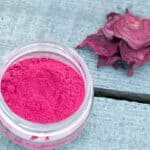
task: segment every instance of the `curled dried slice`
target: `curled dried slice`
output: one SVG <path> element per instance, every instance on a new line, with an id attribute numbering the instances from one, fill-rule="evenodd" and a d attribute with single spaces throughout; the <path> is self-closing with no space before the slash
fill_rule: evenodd
<path id="1" fill-rule="evenodd" d="M 128 11 L 126 11 L 125 15 L 119 18 L 115 23 L 113 27 L 115 36 L 124 40 L 128 43 L 128 45 L 134 49 L 138 49 L 150 45 L 150 19 L 142 19 L 136 16 L 134 16 Z"/>
<path id="2" fill-rule="evenodd" d="M 118 44 L 119 44 L 118 39 L 114 38 L 116 39 L 111 40 L 107 39 L 102 33 L 100 34 L 94 34 L 90 35 L 80 44 L 75 48 L 79 48 L 77 49 L 82 48 L 84 48 L 82 47 L 88 46 L 92 48 L 95 53 L 95 54 L 105 56 L 111 56 L 115 54 L 116 52 L 117 54 Z"/>
<path id="3" fill-rule="evenodd" d="M 133 74 L 134 69 L 141 66 L 150 61 L 150 57 L 148 57 L 150 52 L 150 47 L 142 48 L 135 51 L 133 48 L 129 47 L 130 46 L 126 43 L 124 42 L 126 41 L 120 41 L 119 46 L 121 57 L 122 61 L 124 61 L 128 64 L 131 64 L 130 71 L 129 69 L 128 75 L 130 76 L 134 75 Z"/>
<path id="4" fill-rule="evenodd" d="M 107 17 L 107 21 L 104 27 L 103 29 L 102 27 L 102 31 L 106 38 L 111 39 L 115 38 L 114 37 L 114 24 L 119 18 L 120 20 L 121 15 L 117 13 L 113 12 L 112 12 L 108 14 Z M 100 30 L 101 32 L 101 28 L 98 32 L 98 34 Z"/>

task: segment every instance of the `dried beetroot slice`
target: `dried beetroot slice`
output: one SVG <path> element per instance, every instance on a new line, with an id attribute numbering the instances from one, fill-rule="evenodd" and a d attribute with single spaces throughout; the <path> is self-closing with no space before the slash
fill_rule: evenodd
<path id="1" fill-rule="evenodd" d="M 141 19 L 138 17 L 134 16 L 128 11 L 127 10 L 125 15 L 121 17 L 115 22 L 113 27 L 115 36 L 124 40 L 128 43 L 128 45 L 132 47 L 134 49 L 138 49 L 150 45 L 150 19 Z"/>
<path id="2" fill-rule="evenodd" d="M 108 22 L 114 20 L 118 19 L 117 20 L 122 16 L 122 15 L 118 13 L 114 12 L 109 12 L 111 13 L 108 13 L 106 17 Z"/>
<path id="3" fill-rule="evenodd" d="M 100 34 L 94 34 L 90 35 L 80 44 L 75 48 L 79 48 L 77 49 L 82 48 L 84 48 L 82 47 L 88 46 L 92 48 L 95 53 L 95 54 L 103 56 L 111 56 L 115 54 L 116 52 L 117 54 L 117 49 L 119 44 L 119 40 L 118 39 L 110 40 L 108 40 L 102 33 Z"/>
<path id="4" fill-rule="evenodd" d="M 150 48 L 149 46 L 149 51 L 145 56 L 144 61 L 143 59 L 142 65 L 146 64 L 144 63 L 149 63 L 150 61 Z"/>
<path id="5" fill-rule="evenodd" d="M 121 56 L 122 60 L 129 64 L 132 63 L 134 63 L 138 65 L 139 63 L 140 65 L 142 61 L 143 62 L 146 55 L 149 53 L 149 49 L 150 49 L 149 47 L 141 49 L 136 50 L 136 51 L 132 48 L 128 46 L 128 44 L 123 41 L 120 41 L 119 46 Z"/>
<path id="6" fill-rule="evenodd" d="M 134 72 L 134 71 L 137 67 L 137 65 L 135 64 L 131 64 L 129 69 L 128 74 L 129 77 L 133 76 Z"/>
<path id="7" fill-rule="evenodd" d="M 132 63 L 131 64 L 130 68 L 128 72 L 128 76 L 132 76 L 134 72 L 134 68 L 135 70 L 136 68 L 145 64 L 149 62 L 150 62 L 150 51 L 150 47 L 148 48 L 149 50 L 148 49 L 149 52 L 146 53 L 145 56 L 143 60 L 138 63 L 140 64 Z"/>
<path id="8" fill-rule="evenodd" d="M 109 57 L 103 56 L 99 56 L 97 64 L 97 67 L 104 66 L 111 66 L 115 64 L 116 62 L 120 60 L 120 57 L 118 56 L 113 56 Z"/>
<path id="9" fill-rule="evenodd" d="M 117 13 L 113 12 L 112 12 L 108 14 L 107 17 L 107 22 L 104 27 L 103 29 L 102 27 L 102 31 L 106 38 L 111 39 L 115 38 L 114 37 L 114 24 L 119 18 L 120 20 L 121 15 Z M 99 33 L 101 29 L 97 32 Z"/>
<path id="10" fill-rule="evenodd" d="M 126 43 L 124 42 L 126 41 L 120 41 L 119 46 L 121 56 L 122 60 L 126 62 L 127 64 L 131 64 L 128 74 L 130 76 L 132 76 L 135 68 L 136 68 L 143 65 L 148 62 L 150 61 L 150 57 L 148 57 L 150 52 L 150 47 L 148 47 L 136 50 L 136 52 L 133 48 L 129 47 L 130 46 Z"/>

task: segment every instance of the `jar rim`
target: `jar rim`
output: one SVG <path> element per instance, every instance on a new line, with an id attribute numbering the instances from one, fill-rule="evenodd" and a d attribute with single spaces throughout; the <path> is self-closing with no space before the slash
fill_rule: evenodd
<path id="1" fill-rule="evenodd" d="M 83 124 L 87 118 L 89 114 L 90 109 L 91 109 L 93 93 L 93 85 L 91 76 L 86 65 L 82 59 L 74 49 L 65 46 L 52 42 L 37 42 L 35 43 L 29 44 L 24 46 L 15 48 L 12 52 L 8 53 L 10 54 L 4 58 L 4 63 L 0 69 L 0 81 L 2 80 L 3 74 L 9 65 L 16 59 L 24 55 L 29 55 L 27 54 L 37 52 L 41 51 L 41 50 L 37 48 L 43 47 L 47 48 L 46 50 L 42 49 L 42 51 L 43 52 L 49 51 L 54 48 L 63 51 L 66 55 L 65 57 L 69 59 L 76 65 L 79 63 L 78 68 L 79 66 L 80 71 L 82 71 L 82 78 L 86 78 L 84 80 L 86 88 L 85 97 L 82 104 L 76 112 L 67 118 L 59 122 L 47 124 L 40 124 L 31 122 L 24 119 L 20 117 L 11 111 L 5 103 L 2 95 L 0 91 L 0 100 L 1 98 L 0 105 L 0 114 L 2 118 L 3 116 L 2 122 L 4 121 L 7 125 L 7 123 L 11 125 L 14 129 L 18 131 L 31 136 L 34 135 L 39 137 L 42 136 L 51 136 L 49 137 L 55 136 L 56 139 L 70 134 L 73 132 Z M 77 58 L 78 62 L 76 62 L 70 57 L 72 56 L 75 58 Z"/>

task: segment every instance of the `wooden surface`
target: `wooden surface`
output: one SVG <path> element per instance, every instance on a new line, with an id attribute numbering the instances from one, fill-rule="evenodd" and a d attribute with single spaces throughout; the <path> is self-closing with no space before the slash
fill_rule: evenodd
<path id="1" fill-rule="evenodd" d="M 127 75 L 127 71 L 123 70 L 114 70 L 110 67 L 102 67 L 97 70 L 96 65 L 97 58 L 90 49 L 86 48 L 78 51 L 85 61 L 89 68 L 93 78 L 96 95 L 101 96 L 117 98 L 119 100 L 106 98 L 94 98 L 94 106 L 86 130 L 78 139 L 71 143 L 57 150 L 100 150 L 98 149 L 107 150 L 149 150 L 150 142 L 149 134 L 150 130 L 149 123 L 150 125 L 150 106 L 147 104 L 142 104 L 134 102 L 128 102 L 123 100 L 144 101 L 149 102 L 150 98 L 150 63 L 136 70 L 134 76 L 130 78 Z M 34 42 L 35 41 L 54 41 L 71 47 L 75 47 L 79 43 L 89 34 L 96 32 L 99 27 L 103 25 L 107 12 L 114 11 L 123 13 L 125 8 L 129 8 L 135 14 L 144 17 L 150 17 L 150 0 L 128 0 L 124 1 L 116 0 L 51 0 L 0 0 L 0 55 L 1 61 L 5 54 L 12 50 L 14 47 Z M 28 150 L 16 145 L 0 133 L 0 150 Z"/>

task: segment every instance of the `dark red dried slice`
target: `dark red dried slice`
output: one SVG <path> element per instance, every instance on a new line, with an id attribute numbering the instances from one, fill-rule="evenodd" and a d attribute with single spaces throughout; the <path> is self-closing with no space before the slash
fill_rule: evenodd
<path id="1" fill-rule="evenodd" d="M 126 14 L 118 19 L 115 23 L 114 26 L 114 32 L 115 36 L 124 40 L 128 43 L 128 45 L 132 47 L 134 49 L 138 49 L 150 45 L 150 19 L 141 19 L 138 17 L 134 16 L 128 11 L 126 11 Z"/>
<path id="2" fill-rule="evenodd" d="M 129 64 L 133 62 L 137 64 L 139 64 L 139 63 L 144 61 L 145 57 L 149 52 L 150 51 L 150 47 L 139 49 L 135 51 L 135 50 L 128 46 L 128 44 L 123 41 L 122 40 L 119 44 L 120 52 L 123 62 L 124 61 Z"/>
<path id="3" fill-rule="evenodd" d="M 119 46 L 121 57 L 122 61 L 124 61 L 128 64 L 132 64 L 131 65 L 128 75 L 131 76 L 133 75 L 133 72 L 135 68 L 141 66 L 150 61 L 150 58 L 148 56 L 150 55 L 148 55 L 150 52 L 150 47 L 142 48 L 135 51 L 133 48 L 129 47 L 130 46 L 126 43 L 124 42 L 126 41 L 120 41 Z"/>
<path id="4" fill-rule="evenodd" d="M 119 18 L 120 20 L 121 15 L 117 13 L 113 12 L 112 12 L 108 14 L 107 17 L 107 21 L 104 27 L 103 29 L 102 27 L 102 31 L 106 38 L 111 39 L 115 38 L 114 37 L 114 24 Z M 99 33 L 99 32 L 101 29 L 97 32 Z"/>
<path id="5" fill-rule="evenodd" d="M 110 40 L 108 40 L 102 33 L 100 34 L 94 34 L 90 35 L 80 44 L 75 48 L 79 48 L 77 49 L 82 48 L 84 48 L 82 47 L 88 46 L 92 48 L 95 53 L 95 54 L 103 56 L 113 56 L 116 52 L 117 54 L 117 50 L 119 42 L 118 39 Z"/>
<path id="6" fill-rule="evenodd" d="M 120 14 L 115 12 L 111 12 L 107 14 L 106 19 L 107 17 L 107 22 L 118 19 L 123 15 Z"/>

